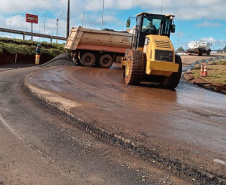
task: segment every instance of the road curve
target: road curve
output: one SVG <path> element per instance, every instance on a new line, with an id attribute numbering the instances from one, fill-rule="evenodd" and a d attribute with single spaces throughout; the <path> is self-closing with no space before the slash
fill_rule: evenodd
<path id="1" fill-rule="evenodd" d="M 196 87 L 182 80 L 175 91 L 163 89 L 151 84 L 142 84 L 139 86 L 129 86 L 125 85 L 120 68 L 114 66 L 110 69 L 79 67 L 53 67 L 41 70 L 32 74 L 26 79 L 26 83 L 33 87 L 42 91 L 48 91 L 47 99 L 54 95 L 57 105 L 67 106 L 64 100 L 70 100 L 71 104 L 66 108 L 78 118 L 111 132 L 122 136 L 142 145 L 156 152 L 162 157 L 177 160 L 196 169 L 212 173 L 225 177 L 226 171 L 226 167 L 224 163 L 226 160 L 226 101 L 225 95 L 220 94 Z M 59 97 L 63 98 L 61 102 Z"/>
<path id="2" fill-rule="evenodd" d="M 6 70 L 0 72 L 0 163 L 0 185 L 34 185 L 38 184 L 45 185 L 115 185 L 136 184 L 140 185 L 159 184 L 183 184 L 187 185 L 192 184 L 190 179 L 177 176 L 171 172 L 152 164 L 147 163 L 141 159 L 113 145 L 106 143 L 82 130 L 75 127 L 73 122 L 67 117 L 57 113 L 56 109 L 53 109 L 32 96 L 24 89 L 23 82 L 25 76 L 39 69 L 39 67 L 30 67 L 15 69 L 19 66 L 15 65 Z"/>

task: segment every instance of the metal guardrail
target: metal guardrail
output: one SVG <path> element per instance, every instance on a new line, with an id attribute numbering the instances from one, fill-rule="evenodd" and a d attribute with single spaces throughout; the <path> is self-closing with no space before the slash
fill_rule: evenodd
<path id="1" fill-rule="evenodd" d="M 50 35 L 35 33 L 28 32 L 16 30 L 12 29 L 0 28 L 0 32 L 5 32 L 10 33 L 19 34 L 23 35 L 23 40 L 25 40 L 25 36 L 27 35 L 30 36 L 34 36 L 38 37 L 49 38 L 50 40 L 50 42 L 51 44 L 53 39 L 60 40 L 65 40 L 66 42 L 67 38 L 63 37 L 54 36 Z"/>
<path id="2" fill-rule="evenodd" d="M 199 60 L 190 64 L 187 69 L 188 72 L 192 70 L 193 69 L 195 69 L 195 66 L 198 65 L 199 65 L 199 69 L 200 68 L 202 63 L 206 63 L 207 66 L 208 64 L 208 63 L 212 62 L 212 64 L 216 63 L 216 61 L 222 62 L 221 61 L 222 59 L 226 59 L 226 56 L 220 56 L 222 57 L 211 58 L 207 59 Z"/>

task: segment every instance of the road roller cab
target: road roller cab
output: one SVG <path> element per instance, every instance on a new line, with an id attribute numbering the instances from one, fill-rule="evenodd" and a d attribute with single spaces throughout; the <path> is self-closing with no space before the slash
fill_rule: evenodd
<path id="1" fill-rule="evenodd" d="M 134 32 L 133 30 L 134 35 L 132 43 L 133 47 L 127 50 L 125 56 L 122 61 L 122 66 L 124 69 L 124 75 L 126 84 L 132 85 L 136 85 L 145 80 L 159 82 L 165 87 L 171 89 L 175 88 L 178 84 L 180 80 L 181 75 L 181 71 L 182 65 L 180 56 L 176 55 L 172 44 L 170 40 L 170 33 L 175 33 L 175 26 L 173 23 L 173 15 L 162 15 L 146 13 L 141 13 L 136 16 L 136 26 Z M 127 21 L 127 27 L 129 27 L 131 21 L 129 18 Z"/>

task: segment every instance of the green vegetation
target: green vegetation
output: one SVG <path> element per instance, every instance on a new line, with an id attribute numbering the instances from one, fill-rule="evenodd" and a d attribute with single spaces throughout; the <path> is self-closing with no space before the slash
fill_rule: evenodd
<path id="1" fill-rule="evenodd" d="M 224 52 L 225 54 L 226 50 L 226 46 L 222 49 L 218 49 L 217 53 L 223 53 Z"/>
<path id="2" fill-rule="evenodd" d="M 183 47 L 181 46 L 176 50 L 179 52 L 184 52 L 185 51 Z"/>
<path id="3" fill-rule="evenodd" d="M 3 54 L 14 54 L 31 55 L 35 55 L 35 53 L 36 47 L 38 43 L 41 44 L 41 54 L 46 54 L 50 55 L 54 57 L 60 54 L 61 53 L 63 53 L 64 48 L 64 44 L 52 44 L 45 42 L 26 41 L 25 41 L 18 39 L 0 38 L 0 53 Z"/>
<path id="4" fill-rule="evenodd" d="M 200 74 L 200 70 L 201 69 L 197 68 L 193 70 L 192 71 L 195 78 L 202 78 L 209 82 L 214 83 L 226 84 L 226 61 L 222 61 L 220 62 L 215 65 L 208 65 L 207 68 L 208 76 L 206 77 L 201 77 Z"/>
<path id="5" fill-rule="evenodd" d="M 226 61 L 222 61 L 217 64 L 219 65 L 226 65 Z"/>

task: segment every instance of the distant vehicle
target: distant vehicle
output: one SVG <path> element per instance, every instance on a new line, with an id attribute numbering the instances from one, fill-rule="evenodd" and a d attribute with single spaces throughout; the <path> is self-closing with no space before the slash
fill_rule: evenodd
<path id="1" fill-rule="evenodd" d="M 198 42 L 193 42 L 188 44 L 189 49 L 185 51 L 187 52 L 185 53 L 194 53 L 200 55 L 198 56 L 202 56 L 204 52 L 205 53 L 208 55 L 210 55 L 211 51 L 210 46 L 213 45 L 209 43 L 204 41 L 196 41 Z"/>

